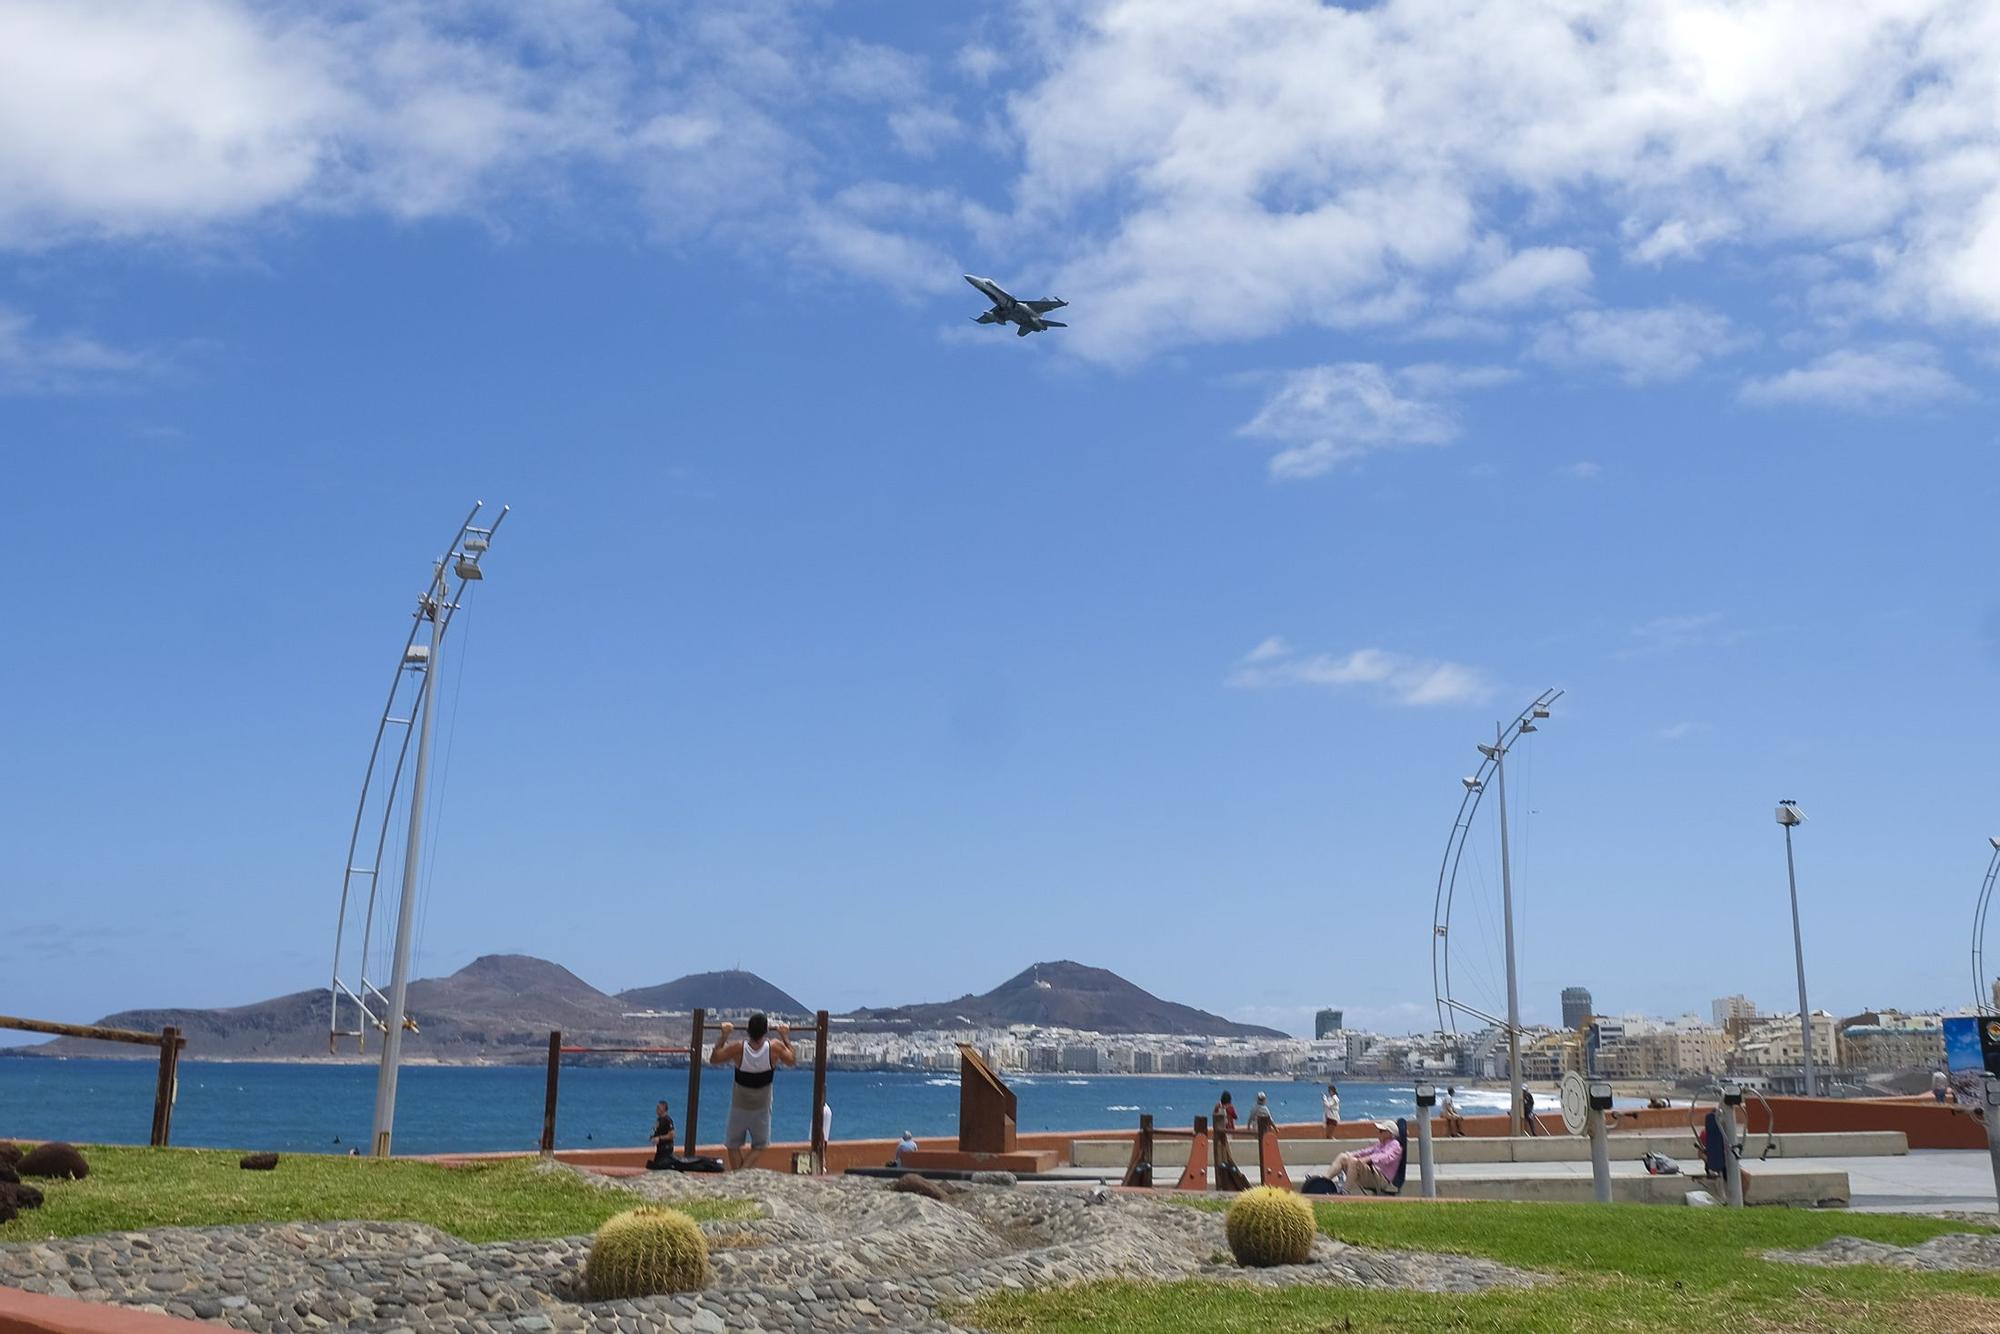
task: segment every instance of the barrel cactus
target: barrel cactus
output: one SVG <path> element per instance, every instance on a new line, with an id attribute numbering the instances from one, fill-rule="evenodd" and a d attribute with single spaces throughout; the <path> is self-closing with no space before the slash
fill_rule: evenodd
<path id="1" fill-rule="evenodd" d="M 698 1290 L 709 1282 L 710 1272 L 706 1241 L 698 1225 L 685 1213 L 655 1206 L 644 1206 L 620 1213 L 606 1221 L 595 1234 L 584 1268 L 584 1285 L 594 1300 L 610 1300 Z"/>
<path id="2" fill-rule="evenodd" d="M 1303 1263 L 1309 1259 L 1316 1228 L 1313 1212 L 1306 1202 L 1288 1190 L 1260 1185 L 1240 1195 L 1226 1214 L 1226 1234 L 1230 1250 L 1239 1264 L 1256 1267 Z"/>

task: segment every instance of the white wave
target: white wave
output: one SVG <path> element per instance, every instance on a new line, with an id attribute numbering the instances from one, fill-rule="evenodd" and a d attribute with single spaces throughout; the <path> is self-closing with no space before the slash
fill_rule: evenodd
<path id="1" fill-rule="evenodd" d="M 930 1078 L 923 1081 L 926 1085 L 936 1087 L 958 1087 L 960 1082 L 957 1078 Z"/>
<path id="2" fill-rule="evenodd" d="M 1112 1104 L 1106 1106 L 1105 1110 L 1113 1112 L 1133 1112 L 1143 1110 L 1139 1105 Z"/>
<path id="3" fill-rule="evenodd" d="M 1062 1081 L 1065 1085 L 1074 1086 L 1088 1086 L 1089 1080 L 1073 1079 Z"/>

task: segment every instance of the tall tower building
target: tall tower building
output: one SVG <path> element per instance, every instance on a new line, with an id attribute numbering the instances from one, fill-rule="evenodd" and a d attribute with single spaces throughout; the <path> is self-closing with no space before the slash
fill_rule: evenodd
<path id="1" fill-rule="evenodd" d="M 1343 1030 L 1343 1010 L 1331 1008 L 1322 1008 L 1316 1012 L 1315 1023 L 1315 1040 L 1323 1040 Z"/>
<path id="2" fill-rule="evenodd" d="M 1740 994 L 1717 999 L 1712 1002 L 1712 1019 L 1716 1027 L 1727 1028 L 1731 1021 L 1742 1022 L 1755 1019 L 1758 1014 L 1756 1005 Z"/>
<path id="3" fill-rule="evenodd" d="M 1586 988 L 1573 986 L 1563 989 L 1561 996 L 1561 1007 L 1564 1029 L 1574 1030 L 1594 1013 L 1591 993 Z"/>

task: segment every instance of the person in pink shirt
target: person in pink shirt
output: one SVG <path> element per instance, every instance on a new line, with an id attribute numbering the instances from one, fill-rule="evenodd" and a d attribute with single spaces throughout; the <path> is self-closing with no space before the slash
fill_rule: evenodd
<path id="1" fill-rule="evenodd" d="M 1337 1182 L 1343 1179 L 1345 1192 L 1378 1190 L 1391 1191 L 1395 1189 L 1395 1176 L 1402 1162 L 1404 1151 L 1396 1136 L 1396 1127 L 1391 1121 L 1378 1120 L 1373 1124 L 1379 1138 L 1374 1146 L 1362 1150 L 1342 1153 L 1334 1160 L 1330 1174 Z"/>

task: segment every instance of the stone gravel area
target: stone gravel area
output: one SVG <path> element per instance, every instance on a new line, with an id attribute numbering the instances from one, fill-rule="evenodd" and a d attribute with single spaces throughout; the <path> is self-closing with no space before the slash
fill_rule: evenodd
<path id="1" fill-rule="evenodd" d="M 892 1190 L 879 1179 L 794 1177 L 750 1171 L 728 1176 L 656 1175 L 597 1184 L 651 1199 L 751 1198 L 763 1208 L 757 1219 L 705 1223 L 716 1278 L 699 1294 L 593 1304 L 578 1286 L 588 1237 L 474 1245 L 414 1223 L 328 1223 L 160 1229 L 0 1247 L 0 1284 L 94 1301 L 108 1301 L 260 1331 L 489 1331 L 500 1334 L 577 1330 L 630 1334 L 654 1330 L 950 1329 L 965 1304 L 988 1293 L 1111 1278 L 1166 1280 L 1201 1276 L 1264 1286 L 1313 1285 L 1461 1293 L 1538 1282 L 1541 1278 L 1476 1258 L 1360 1249 L 1321 1237 L 1310 1264 L 1260 1271 L 1240 1269 L 1228 1260 L 1222 1216 L 1150 1197 L 1062 1188 L 946 1184 L 943 1203 Z"/>
<path id="2" fill-rule="evenodd" d="M 1765 1258 L 1776 1262 L 1820 1266 L 1875 1265 L 1918 1270 L 1978 1272 L 2000 1271 L 2000 1234 L 1946 1234 L 1913 1247 L 1902 1247 L 1850 1237 L 1836 1237 L 1806 1251 L 1765 1251 Z"/>

